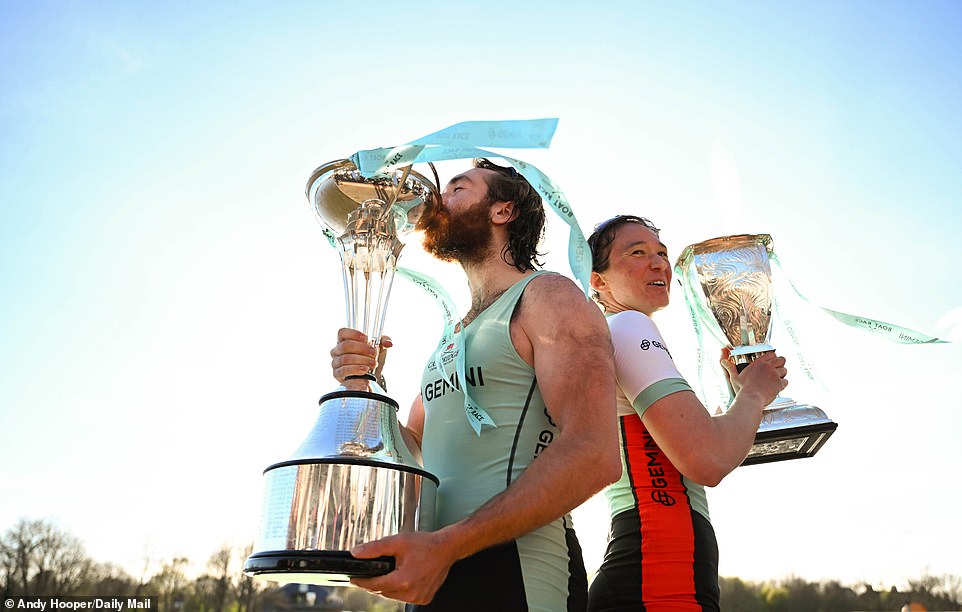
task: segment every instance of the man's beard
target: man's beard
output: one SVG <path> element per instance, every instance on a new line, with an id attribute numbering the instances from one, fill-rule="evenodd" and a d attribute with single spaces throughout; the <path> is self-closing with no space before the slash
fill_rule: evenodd
<path id="1" fill-rule="evenodd" d="M 423 247 L 426 251 L 442 261 L 451 261 L 463 264 L 478 263 L 484 260 L 490 247 L 492 236 L 492 230 L 489 214 L 491 202 L 483 201 L 472 206 L 468 210 L 453 217 L 444 210 L 430 209 L 418 222 L 418 229 L 424 230 Z"/>

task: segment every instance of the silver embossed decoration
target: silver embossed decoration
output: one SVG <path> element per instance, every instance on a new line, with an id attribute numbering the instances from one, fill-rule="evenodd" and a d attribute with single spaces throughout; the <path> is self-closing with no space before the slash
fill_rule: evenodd
<path id="1" fill-rule="evenodd" d="M 321 399 L 318 419 L 301 446 L 289 458 L 268 467 L 264 473 L 264 493 L 260 531 L 244 568 L 246 574 L 279 582 L 342 585 L 353 577 L 376 576 L 392 571 L 394 558 L 357 559 L 348 552 L 356 545 L 401 533 L 432 530 L 438 478 L 424 469 L 419 458 L 403 438 L 396 414 L 398 405 L 369 374 L 353 378 Z M 339 160 L 319 167 L 308 180 L 307 195 L 327 237 L 341 256 L 348 326 L 363 331 L 375 348 L 379 343 L 397 260 L 404 243 L 400 239 L 412 231 L 425 208 L 440 205 L 439 188 L 408 167 L 386 177 L 364 178 L 350 160 Z"/>
<path id="2" fill-rule="evenodd" d="M 770 259 L 772 240 L 768 234 L 745 234 L 715 238 L 686 247 L 676 262 L 675 271 L 681 283 L 698 332 L 705 326 L 721 341 L 731 347 L 732 359 L 740 372 L 760 354 L 775 350 L 771 344 L 773 295 Z M 838 427 L 819 407 L 797 403 L 789 398 L 780 395 L 765 411 L 752 448 L 742 465 L 771 462 L 813 456 Z"/>

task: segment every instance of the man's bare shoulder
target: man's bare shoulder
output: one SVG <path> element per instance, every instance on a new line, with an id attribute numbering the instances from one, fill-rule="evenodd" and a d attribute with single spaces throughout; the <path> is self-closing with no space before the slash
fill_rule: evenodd
<path id="1" fill-rule="evenodd" d="M 520 306 L 518 314 L 524 324 L 539 327 L 563 324 L 568 325 L 581 320 L 592 326 L 601 325 L 606 327 L 603 316 L 598 308 L 571 279 L 557 273 L 546 273 L 533 279 L 525 290 Z"/>
<path id="2" fill-rule="evenodd" d="M 541 299 L 549 299 L 553 296 L 573 298 L 580 298 L 583 302 L 587 299 L 583 291 L 569 278 L 561 274 L 554 272 L 549 272 L 539 275 L 531 280 L 525 290 L 524 295 L 525 299 L 531 298 L 536 300 Z"/>

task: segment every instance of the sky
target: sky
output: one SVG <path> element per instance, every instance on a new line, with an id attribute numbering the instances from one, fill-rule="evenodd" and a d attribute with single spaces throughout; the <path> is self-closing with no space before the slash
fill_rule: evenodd
<path id="1" fill-rule="evenodd" d="M 242 546 L 253 540 L 258 525 L 263 469 L 292 453 L 314 423 L 318 396 L 335 389 L 328 353 L 345 318 L 339 265 L 303 195 L 312 169 L 361 149 L 399 145 L 460 121 L 559 118 L 550 149 L 502 151 L 536 165 L 563 189 L 584 232 L 618 212 L 646 215 L 660 227 L 672 259 L 691 243 L 727 234 L 769 233 L 786 272 L 805 299 L 786 296 L 817 380 L 790 371 L 788 396 L 823 407 L 839 428 L 815 458 L 737 469 L 707 494 L 721 553 L 720 574 L 754 581 L 795 576 L 890 587 L 925 574 L 962 574 L 958 438 L 962 432 L 962 289 L 956 277 L 962 246 L 962 4 L 955 2 L 660 3 L 638 2 L 359 2 L 347 7 L 323 2 L 0 2 L 0 533 L 22 518 L 47 518 L 83 540 L 91 557 L 139 571 L 176 555 L 201 564 L 224 542 Z M 443 329 L 437 309 L 423 292 L 398 279 L 384 329 L 396 342 L 385 371 L 403 418 L 419 386 L 420 368 Z M 674 285 L 672 305 L 655 317 L 683 373 L 696 381 L 695 341 L 681 291 Z M 891 322 L 957 342 L 900 346 L 826 318 L 818 306 Z M 604 501 L 596 497 L 574 513 L 590 572 L 600 563 L 608 524 Z M 469 293 L 458 268 L 430 260 L 413 241 L 403 251 L 400 264 L 439 278 L 465 311 Z M 565 226 L 552 216 L 544 242 L 546 267 L 568 274 Z M 468 165 L 454 160 L 438 165 L 444 181 Z M 791 348 L 775 329 L 772 344 Z"/>

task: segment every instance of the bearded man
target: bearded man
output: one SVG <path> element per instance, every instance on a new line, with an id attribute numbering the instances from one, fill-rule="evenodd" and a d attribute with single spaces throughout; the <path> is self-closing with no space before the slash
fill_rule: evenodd
<path id="1" fill-rule="evenodd" d="M 545 215 L 541 197 L 516 170 L 477 159 L 473 168 L 452 178 L 443 191 L 441 207 L 427 211 L 420 222 L 426 250 L 442 260 L 459 262 L 466 275 L 471 294 L 471 308 L 461 322 L 466 380 L 448 380 L 431 355 L 423 372 L 422 393 L 413 403 L 405 429 L 419 446 L 426 469 L 439 477 L 436 531 L 400 534 L 355 547 L 350 553 L 359 558 L 394 556 L 396 568 L 384 576 L 353 580 L 353 584 L 414 605 L 408 609 L 457 611 L 584 610 L 588 584 L 580 550 L 568 513 L 620 475 L 612 350 L 605 318 L 569 278 L 537 269 L 537 246 L 544 231 Z M 376 369 L 379 360 L 361 332 L 342 328 L 331 354 L 334 377 L 340 381 Z M 465 414 L 463 387 L 495 424 L 477 434 Z"/>

